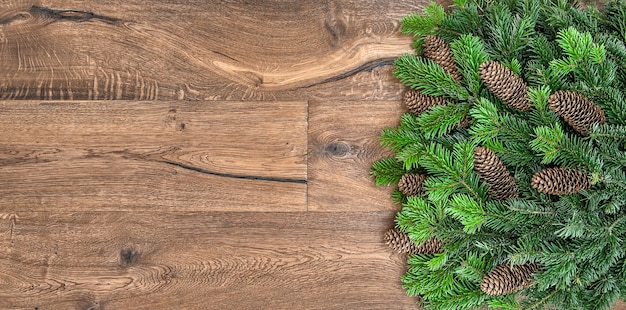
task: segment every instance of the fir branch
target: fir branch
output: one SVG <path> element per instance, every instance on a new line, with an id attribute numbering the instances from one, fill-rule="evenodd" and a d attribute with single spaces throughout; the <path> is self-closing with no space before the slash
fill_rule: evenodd
<path id="1" fill-rule="evenodd" d="M 479 73 L 480 65 L 490 59 L 480 38 L 470 35 L 464 35 L 459 38 L 450 44 L 450 47 L 454 58 L 464 78 L 464 82 L 468 90 L 477 97 L 482 84 Z"/>
<path id="2" fill-rule="evenodd" d="M 460 36 L 466 34 L 479 34 L 481 37 L 483 32 L 484 18 L 483 14 L 479 11 L 479 7 L 474 3 L 470 3 L 465 5 L 460 9 L 455 10 L 446 16 L 439 29 L 439 36 L 443 39 L 449 42 L 456 40 Z"/>
<path id="3" fill-rule="evenodd" d="M 401 22 L 401 29 L 402 33 L 409 34 L 419 37 L 424 37 L 430 35 L 435 34 L 439 26 L 445 17 L 444 8 L 435 2 L 430 2 L 424 9 L 424 14 L 410 14 L 404 17 Z"/>
<path id="4" fill-rule="evenodd" d="M 618 68 L 619 75 L 619 79 L 622 85 L 626 84 L 626 47 L 624 42 L 614 36 L 605 36 L 603 43 L 607 52 L 607 57 L 612 60 L 617 64 Z"/>
<path id="5" fill-rule="evenodd" d="M 602 108 L 605 113 L 608 122 L 613 124 L 626 125 L 626 101 L 624 93 L 618 89 L 611 87 L 605 87 L 599 95 L 600 100 L 596 103 Z"/>
<path id="6" fill-rule="evenodd" d="M 537 88 L 530 88 L 528 93 L 529 95 L 529 100 L 534 104 L 534 108 L 530 112 L 529 119 L 533 126 L 547 126 L 560 123 L 560 118 L 553 112 L 549 109 L 548 104 L 548 99 L 551 93 L 549 86 L 543 85 Z"/>
<path id="7" fill-rule="evenodd" d="M 605 138 L 609 140 L 608 142 L 611 140 L 615 141 L 619 143 L 626 143 L 626 125 L 599 125 L 595 124 L 592 128 L 589 138 L 595 140 Z M 611 143 L 602 143 L 605 144 L 609 144 Z"/>
<path id="8" fill-rule="evenodd" d="M 556 41 L 570 60 L 576 63 L 580 62 L 589 57 L 593 50 L 600 47 L 594 45 L 591 34 L 587 33 L 582 33 L 572 27 L 570 27 L 565 30 L 558 32 Z"/>
<path id="9" fill-rule="evenodd" d="M 517 15 L 513 15 L 508 6 L 497 4 L 490 7 L 489 22 L 489 39 L 488 43 L 493 47 L 491 49 L 496 52 L 495 58 L 501 60 L 511 61 L 515 58 L 519 57 L 519 54 L 526 45 L 534 33 L 535 24 L 535 20 L 530 16 L 521 17 Z"/>
<path id="10" fill-rule="evenodd" d="M 480 284 L 483 278 L 487 271 L 488 267 L 487 259 L 485 259 L 485 255 L 480 255 L 475 252 L 471 251 L 466 254 L 465 260 L 461 262 L 459 266 L 455 268 L 454 273 L 460 278 L 476 284 Z"/>
<path id="11" fill-rule="evenodd" d="M 413 143 L 404 147 L 402 150 L 398 151 L 396 156 L 397 160 L 403 163 L 404 169 L 408 170 L 415 169 L 419 168 L 419 162 L 424 152 L 424 145 L 421 143 Z"/>
<path id="12" fill-rule="evenodd" d="M 564 138 L 564 134 L 559 123 L 555 123 L 553 127 L 540 126 L 535 128 L 536 138 L 532 141 L 530 143 L 531 148 L 535 151 L 539 153 L 543 153 L 543 157 L 542 164 L 548 164 L 555 160 L 555 159 L 559 154 L 560 149 L 559 146 L 562 142 Z"/>
<path id="13" fill-rule="evenodd" d="M 490 307 L 499 309 L 508 310 L 521 310 L 523 309 L 512 294 L 511 294 L 506 295 L 493 297 L 489 300 L 487 302 Z"/>
<path id="14" fill-rule="evenodd" d="M 607 17 L 606 20 L 609 26 L 616 31 L 621 35 L 623 41 L 626 41 L 626 4 L 622 1 L 613 0 L 608 2 L 605 8 Z"/>
<path id="15" fill-rule="evenodd" d="M 464 225 L 464 231 L 469 234 L 474 234 L 480 230 L 484 220 L 485 213 L 482 207 L 473 199 L 469 195 L 458 194 L 452 196 L 450 204 L 446 209 L 446 213 L 458 220 Z"/>
<path id="16" fill-rule="evenodd" d="M 591 172 L 602 172 L 603 162 L 599 157 L 593 145 L 590 141 L 564 134 L 559 126 L 555 124 L 555 128 L 537 127 L 537 138 L 531 142 L 531 147 L 544 156 L 543 163 L 555 163 L 563 166 L 575 168 L 583 168 Z"/>
<path id="17" fill-rule="evenodd" d="M 495 139 L 500 131 L 501 125 L 496 106 L 486 99 L 484 98 L 480 98 L 477 104 L 472 107 L 469 112 L 472 117 L 475 121 L 473 125 L 470 128 L 470 133 L 475 141 L 480 144 L 485 143 L 494 139 Z"/>
<path id="18" fill-rule="evenodd" d="M 533 36 L 529 43 L 533 54 L 530 58 L 540 61 L 540 63 L 544 65 L 548 65 L 552 60 L 560 57 L 558 46 L 555 42 L 549 41 L 547 37 L 543 34 L 540 33 L 534 36 Z"/>
<path id="19" fill-rule="evenodd" d="M 387 186 L 393 184 L 397 184 L 405 172 L 402 163 L 393 158 L 384 158 L 373 163 L 373 166 L 370 172 L 375 179 L 375 184 L 378 186 Z"/>
<path id="20" fill-rule="evenodd" d="M 430 60 L 413 55 L 408 54 L 404 54 L 395 61 L 395 69 L 393 73 L 404 84 L 413 89 L 419 90 L 424 94 L 434 96 L 444 96 L 461 101 L 466 100 L 469 96 L 467 90 L 460 86 L 450 73 L 444 70 L 441 66 Z"/>
<path id="21" fill-rule="evenodd" d="M 546 85 L 554 91 L 568 89 L 568 85 L 569 81 L 567 76 L 572 70 L 568 68 L 553 67 L 549 65 L 547 66 L 542 64 L 538 61 L 534 60 L 530 60 L 527 64 L 526 71 L 527 78 L 530 86 L 539 86 Z"/>
<path id="22" fill-rule="evenodd" d="M 396 222 L 401 231 L 406 232 L 412 240 L 418 244 L 424 243 L 432 237 L 435 231 L 435 226 L 442 218 L 442 212 L 438 212 L 437 208 L 435 207 L 426 200 L 417 196 L 412 196 L 407 198 L 407 202 L 403 206 L 401 212 L 398 213 L 396 217 Z"/>
<path id="23" fill-rule="evenodd" d="M 391 195 L 391 198 L 394 203 L 398 205 L 401 205 L 407 202 L 407 197 L 399 190 L 397 189 L 393 191 Z"/>
<path id="24" fill-rule="evenodd" d="M 435 106 L 420 115 L 418 121 L 426 138 L 430 139 L 443 136 L 451 132 L 454 128 L 458 127 L 461 122 L 466 116 L 469 109 L 469 104 L 463 104 L 451 103 L 453 104 Z"/>

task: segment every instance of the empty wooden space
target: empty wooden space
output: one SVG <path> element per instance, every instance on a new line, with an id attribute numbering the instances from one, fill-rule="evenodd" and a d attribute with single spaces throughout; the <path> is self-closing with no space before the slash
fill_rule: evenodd
<path id="1" fill-rule="evenodd" d="M 389 199 L 390 188 L 375 188 L 368 172 L 373 161 L 389 153 L 379 147 L 377 136 L 384 126 L 394 126 L 404 111 L 399 99 L 404 89 L 391 74 L 393 58 L 410 50 L 411 37 L 399 34 L 399 19 L 408 12 L 421 11 L 426 1 L 349 0 L 271 1 L 224 0 L 216 1 L 159 0 L 155 1 L 4 0 L 0 4 L 0 309 L 414 309 L 416 300 L 405 296 L 399 279 L 405 270 L 404 259 L 388 250 L 381 236 L 392 225 L 397 208 Z"/>
<path id="2" fill-rule="evenodd" d="M 141 210 L 164 211 L 219 211 L 226 210 L 249 211 L 306 211 L 306 112 L 306 102 L 228 102 L 212 101 L 199 104 L 185 101 L 173 102 L 94 101 L 90 102 L 47 102 L 14 101 L 0 103 L 0 130 L 3 134 L 0 146 L 0 161 L 3 177 L 0 181 L 0 209 L 16 211 L 102 211 Z"/>
<path id="3" fill-rule="evenodd" d="M 399 99 L 404 88 L 391 75 L 393 58 L 410 50 L 410 37 L 398 34 L 398 21 L 405 13 L 422 9 L 424 3 L 411 1 L 152 1 L 8 0 L 0 5 L 0 112 L 0 309 L 414 309 L 415 299 L 406 297 L 399 279 L 405 268 L 403 258 L 390 252 L 382 240 L 382 232 L 393 224 L 396 207 L 388 200 L 389 189 L 374 187 L 368 174 L 371 162 L 388 153 L 378 146 L 377 135 L 383 127 L 394 125 L 402 111 Z"/>

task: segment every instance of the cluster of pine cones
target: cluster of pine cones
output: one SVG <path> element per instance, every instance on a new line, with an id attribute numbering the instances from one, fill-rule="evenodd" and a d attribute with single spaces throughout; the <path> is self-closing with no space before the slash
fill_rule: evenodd
<path id="1" fill-rule="evenodd" d="M 548 98 L 549 107 L 554 113 L 560 116 L 575 130 L 586 137 L 594 124 L 605 124 L 605 117 L 601 108 L 582 95 L 571 91 L 557 91 Z M 528 112 L 531 108 L 527 93 L 528 88 L 525 82 L 513 72 L 498 62 L 492 61 L 481 64 L 479 72 L 480 78 L 486 87 L 509 107 Z M 515 180 L 502 162 L 494 152 L 484 147 L 477 147 L 474 151 L 474 170 L 483 182 L 489 185 L 489 193 L 493 199 L 500 200 L 518 197 L 518 189 Z M 591 187 L 590 177 L 585 171 L 563 167 L 555 167 L 542 170 L 532 176 L 531 186 L 540 192 L 557 195 L 580 192 Z M 490 295 L 502 295 L 511 293 L 529 286 L 532 282 L 532 275 L 541 267 L 536 264 L 515 265 L 501 264 L 485 275 L 481 284 L 481 290 Z M 384 240 L 391 248 L 400 253 L 411 254 L 434 254 L 443 252 L 443 241 L 432 238 L 423 244 L 417 245 L 403 232 L 394 227 L 385 232 Z M 428 36 L 424 42 L 423 56 L 437 63 L 455 79 L 459 80 L 463 77 L 456 67 L 448 44 L 436 36 Z M 407 90 L 403 100 L 409 112 L 418 115 L 437 105 L 444 105 L 448 103 L 444 98 L 425 95 L 416 90 Z M 398 183 L 399 190 L 406 196 L 414 196 L 425 195 L 424 182 L 429 176 L 420 174 L 405 174 Z M 465 120 L 460 126 L 467 126 L 469 121 Z"/>

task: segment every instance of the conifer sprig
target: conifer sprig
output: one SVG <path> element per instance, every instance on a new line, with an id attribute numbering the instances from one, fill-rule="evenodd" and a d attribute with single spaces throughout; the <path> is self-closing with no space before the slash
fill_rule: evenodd
<path id="1" fill-rule="evenodd" d="M 439 47 L 449 46 L 449 52 L 437 54 L 438 62 L 407 53 L 396 60 L 394 75 L 409 88 L 427 100 L 412 102 L 418 113 L 402 115 L 399 127 L 383 129 L 381 144 L 395 152 L 395 156 L 374 163 L 372 172 L 377 184 L 398 186 L 391 198 L 403 206 L 396 218 L 397 226 L 418 244 L 440 239 L 443 252 L 409 256 L 409 270 L 402 279 L 408 295 L 421 295 L 425 309 L 472 309 L 485 307 L 511 309 L 609 309 L 617 299 L 626 297 L 626 110 L 626 0 L 611 0 L 601 11 L 591 6 L 581 9 L 575 0 L 455 0 L 455 7 L 448 13 L 436 4 L 429 5 L 424 15 L 411 15 L 402 22 L 403 32 L 413 34 L 418 55 L 426 37 L 435 38 Z M 510 283 L 489 280 L 489 295 L 481 290 L 481 284 L 490 271 L 510 265 L 542 267 L 521 269 L 523 277 L 509 277 Z M 421 175 L 419 182 L 397 183 L 405 175 Z M 490 149 L 489 154 L 477 162 L 474 152 L 478 148 Z M 492 71 L 480 68 L 485 62 L 494 66 Z M 492 190 L 499 186 L 504 196 L 496 196 Z M 515 184 L 514 191 L 509 191 L 508 184 Z M 457 68 L 462 78 L 452 73 Z M 532 282 L 525 276 L 532 273 Z"/>
<path id="2" fill-rule="evenodd" d="M 469 96 L 467 90 L 460 85 L 449 72 L 447 72 L 441 67 L 433 61 L 413 55 L 406 54 L 399 57 L 395 62 L 395 69 L 394 74 L 402 83 L 427 95 L 436 96 L 445 96 L 452 99 L 459 100 L 466 100 Z"/>

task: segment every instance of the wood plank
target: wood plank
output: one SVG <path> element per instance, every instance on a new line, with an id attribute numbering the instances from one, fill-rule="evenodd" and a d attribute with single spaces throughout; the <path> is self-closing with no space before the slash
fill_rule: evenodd
<path id="1" fill-rule="evenodd" d="M 378 137 L 383 128 L 397 125 L 401 116 L 405 109 L 400 101 L 362 102 L 351 102 L 311 101 L 309 111 L 309 210 L 320 211 L 380 211 L 398 209 L 389 198 L 393 187 L 375 187 L 369 173 L 372 162 L 391 154 L 380 147 Z"/>
<path id="2" fill-rule="evenodd" d="M 307 212 L 285 213 L 206 212 L 176 213 L 146 212 L 20 212 L 0 215 L 0 308 L 33 309 L 344 309 L 415 309 L 414 300 L 405 296 L 399 279 L 405 268 L 403 260 L 387 248 L 382 239 L 383 232 L 393 221 L 393 212 L 365 213 L 321 213 Z"/>
<path id="3" fill-rule="evenodd" d="M 0 102 L 0 165 L 0 210 L 7 208 L 18 210 L 142 210 L 301 211 L 306 209 L 307 102 L 145 102 L 123 101 L 73 102 L 21 102 Z"/>
<path id="4" fill-rule="evenodd" d="M 308 98 L 397 99 L 402 89 L 390 74 L 392 60 L 403 52 L 410 52 L 410 36 L 399 34 L 399 20 L 408 13 L 421 10 L 428 0 L 404 0 L 398 1 L 376 0 L 253 1 L 237 0 L 205 1 L 152 1 L 149 6 L 140 0 L 117 1 L 48 0 L 42 3 L 36 0 L 5 0 L 0 11 L 0 99 L 69 100 L 116 99 L 138 100 L 159 99 L 226 100 L 253 99 L 288 100 Z"/>

